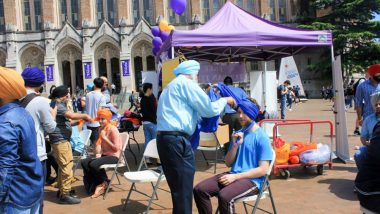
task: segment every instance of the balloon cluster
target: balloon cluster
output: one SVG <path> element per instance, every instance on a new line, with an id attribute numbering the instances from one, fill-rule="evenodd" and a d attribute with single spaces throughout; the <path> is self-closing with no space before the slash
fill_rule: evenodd
<path id="1" fill-rule="evenodd" d="M 151 30 L 153 37 L 152 43 L 153 47 L 152 51 L 153 55 L 157 55 L 157 54 L 160 49 L 160 48 L 165 41 L 169 36 L 171 31 L 175 29 L 174 26 L 168 24 L 168 22 L 164 20 L 161 20 L 159 24 L 159 26 L 153 26 L 151 29 Z"/>

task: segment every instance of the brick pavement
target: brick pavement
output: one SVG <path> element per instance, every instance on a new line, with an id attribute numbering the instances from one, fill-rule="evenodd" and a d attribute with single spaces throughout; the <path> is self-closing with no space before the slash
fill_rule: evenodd
<path id="1" fill-rule="evenodd" d="M 357 199 L 353 191 L 353 183 L 356 173 L 356 167 L 354 163 L 344 164 L 336 162 L 333 166 L 333 170 L 325 169 L 323 175 L 318 176 L 314 167 L 305 169 L 301 168 L 291 170 L 291 177 L 287 180 L 279 178 L 275 178 L 271 180 L 272 189 L 278 213 L 289 214 L 307 213 L 308 214 L 323 214 L 327 213 L 340 214 L 360 213 Z M 78 205 L 58 205 L 55 196 L 55 189 L 51 187 L 46 187 L 45 209 L 45 213 L 53 213 L 55 214 L 64 213 L 140 213 L 145 211 L 147 201 L 145 197 L 133 192 L 132 197 L 133 201 L 128 206 L 127 210 L 122 212 L 121 199 L 126 197 L 130 185 L 121 177 L 122 184 L 118 186 L 116 178 L 113 187 L 106 200 L 101 198 L 93 199 L 86 195 L 84 191 L 81 174 L 82 172 L 79 168 L 77 176 L 80 180 L 75 183 L 74 188 L 83 202 Z M 287 119 L 304 118 L 326 120 L 333 120 L 333 114 L 331 110 L 332 103 L 322 100 L 309 100 L 308 102 L 294 106 L 292 112 L 287 112 Z M 305 141 L 309 139 L 307 127 L 290 127 L 280 130 L 280 133 L 285 140 L 301 140 Z M 161 190 L 158 191 L 159 199 L 152 207 L 151 213 L 171 213 L 171 202 L 169 193 Z M 355 145 L 360 145 L 359 138 L 353 135 L 355 114 L 352 108 L 347 113 L 347 122 L 348 126 L 350 155 L 354 153 L 353 149 Z M 198 153 L 195 180 L 195 184 L 203 179 L 212 176 L 213 170 L 212 166 L 207 166 Z M 317 127 L 314 140 L 318 142 L 329 142 L 327 137 L 328 133 L 327 127 Z M 217 173 L 223 172 L 228 170 L 223 163 L 217 164 Z M 151 191 L 151 186 L 142 184 L 137 186 L 147 193 Z M 266 208 L 270 208 L 270 204 L 269 200 L 261 200 L 261 207 Z M 142 128 L 136 135 L 140 144 L 143 142 L 143 135 Z M 237 213 L 245 213 L 242 204 L 237 204 L 236 209 Z M 163 182 L 161 186 L 163 189 L 168 190 L 167 182 Z M 214 198 L 212 201 L 215 209 L 217 202 Z M 133 159 L 129 156 L 129 163 L 133 165 Z M 198 213 L 194 204 L 193 209 L 193 213 Z M 133 151 L 137 152 L 137 148 L 133 147 Z M 137 156 L 141 158 L 141 153 Z"/>

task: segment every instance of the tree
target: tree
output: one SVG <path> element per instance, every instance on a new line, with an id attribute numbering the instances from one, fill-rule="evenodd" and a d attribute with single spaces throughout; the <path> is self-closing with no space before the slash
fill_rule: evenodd
<path id="1" fill-rule="evenodd" d="M 342 55 L 343 70 L 348 74 L 354 72 L 363 72 L 370 64 L 380 63 L 380 44 L 373 39 L 380 37 L 380 22 L 376 21 L 372 21 L 375 13 L 380 13 L 380 0 L 313 0 L 311 1 L 301 0 L 301 8 L 310 7 L 307 11 L 302 13 L 297 19 L 298 27 L 316 30 L 332 30 L 335 55 Z M 329 53 L 324 53 L 321 57 L 322 63 L 309 66 L 309 70 L 319 72 L 328 72 L 331 67 Z M 321 17 L 315 17 L 315 11 L 328 10 L 328 14 Z"/>

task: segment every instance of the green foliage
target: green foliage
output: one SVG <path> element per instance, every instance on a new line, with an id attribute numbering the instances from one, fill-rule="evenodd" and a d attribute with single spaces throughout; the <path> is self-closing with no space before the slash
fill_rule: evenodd
<path id="1" fill-rule="evenodd" d="M 380 45 L 373 40 L 380 37 L 380 22 L 376 21 L 371 21 L 374 17 L 373 13 L 380 13 L 380 0 L 310 0 L 312 1 L 301 0 L 302 8 L 309 7 L 307 15 L 304 13 L 297 18 L 298 27 L 303 28 L 317 30 L 332 30 L 333 36 L 335 55 L 342 55 L 343 68 L 350 73 L 360 71 L 364 71 L 369 65 L 380 62 Z M 322 72 L 327 72 L 330 65 L 327 63 L 330 59 L 329 54 L 324 53 L 321 57 L 321 63 L 309 66 L 309 71 Z M 309 11 L 316 11 L 321 9 L 331 10 L 329 14 L 323 17 L 313 18 L 314 14 Z"/>

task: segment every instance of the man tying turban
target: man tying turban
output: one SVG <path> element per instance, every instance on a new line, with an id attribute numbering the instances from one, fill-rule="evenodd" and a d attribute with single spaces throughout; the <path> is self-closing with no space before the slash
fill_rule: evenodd
<path id="1" fill-rule="evenodd" d="M 56 127 L 55 119 L 57 112 L 57 108 L 52 109 L 50 107 L 48 99 L 39 95 L 45 80 L 45 76 L 42 70 L 36 67 L 29 67 L 25 68 L 21 75 L 23 77 L 28 95 L 23 99 L 21 103 L 25 108 L 32 116 L 34 121 L 35 129 L 37 136 L 37 153 L 40 161 L 42 165 L 44 174 L 44 178 L 46 178 L 46 162 L 47 156 L 45 142 L 45 133 L 50 133 L 54 131 Z M 43 208 L 43 197 L 42 197 L 40 210 L 44 209 Z"/>
<path id="2" fill-rule="evenodd" d="M 171 191 L 173 206 L 173 213 L 184 214 L 188 214 L 192 213 L 192 196 L 193 180 L 195 171 L 194 162 L 194 154 L 190 143 L 188 137 L 194 133 L 199 116 L 209 118 L 219 115 L 223 110 L 227 103 L 232 106 L 236 105 L 234 99 L 230 97 L 222 98 L 212 103 L 210 99 L 197 83 L 200 64 L 193 60 L 183 62 L 175 68 L 174 73 L 177 77 L 168 84 L 161 94 L 158 105 L 157 114 L 157 147 L 163 169 Z"/>
<path id="3" fill-rule="evenodd" d="M 355 99 L 355 107 L 357 114 L 357 120 L 360 125 L 361 126 L 364 119 L 370 115 L 374 113 L 374 111 L 371 104 L 371 100 L 370 96 L 374 93 L 380 91 L 380 64 L 375 64 L 370 66 L 369 65 L 367 72 L 369 76 L 369 79 L 358 85 L 356 90 Z"/>
<path id="4" fill-rule="evenodd" d="M 26 95 L 26 90 L 24 86 L 24 81 L 19 73 L 14 70 L 0 67 L 0 84 L 2 88 L 0 91 L 0 168 L 0 187 L 2 194 L 0 194 L 0 213 L 38 213 L 40 208 L 40 203 L 44 181 L 41 163 L 38 158 L 37 154 L 36 139 L 36 132 L 33 119 L 27 111 L 20 106 L 19 100 Z"/>
<path id="5" fill-rule="evenodd" d="M 262 187 L 265 177 L 265 175 L 269 168 L 270 163 L 273 159 L 273 154 L 271 144 L 269 138 L 265 132 L 254 122 L 257 116 L 258 108 L 251 100 L 243 99 L 238 102 L 238 112 L 240 122 L 243 128 L 233 134 L 233 140 L 230 145 L 229 150 L 225 158 L 226 165 L 232 169 L 228 172 L 222 173 L 202 181 L 194 187 L 194 197 L 199 213 L 212 213 L 211 197 L 217 196 L 219 204 L 218 208 L 220 213 L 235 213 L 234 206 L 234 201 L 238 198 L 257 194 Z"/>
<path id="6" fill-rule="evenodd" d="M 99 137 L 96 143 L 96 159 L 90 158 L 85 159 L 81 161 L 82 169 L 83 167 L 84 177 L 83 181 L 86 189 L 87 193 L 92 195 L 91 198 L 96 198 L 103 194 L 106 190 L 109 185 L 109 181 L 106 173 L 104 169 L 100 169 L 100 166 L 106 164 L 117 164 L 121 154 L 122 144 L 118 129 L 113 125 L 109 124 L 112 116 L 111 110 L 105 108 L 98 111 L 96 119 L 100 123 Z"/>

